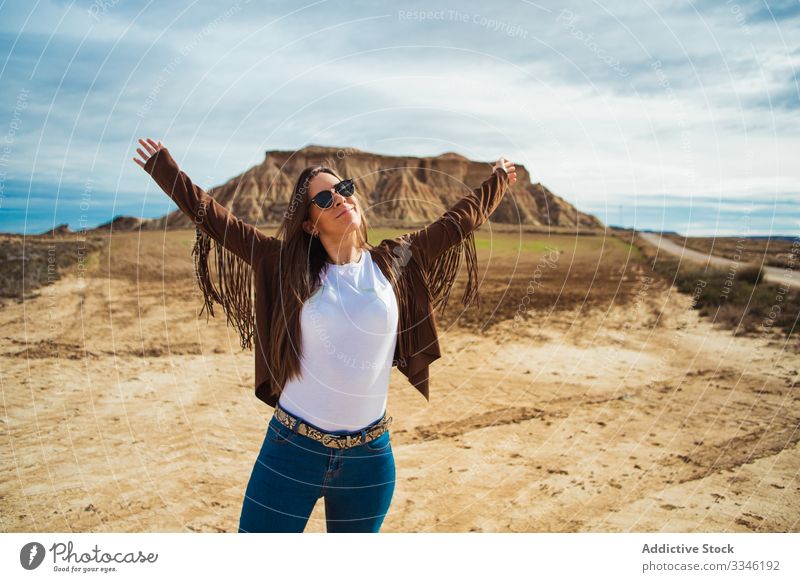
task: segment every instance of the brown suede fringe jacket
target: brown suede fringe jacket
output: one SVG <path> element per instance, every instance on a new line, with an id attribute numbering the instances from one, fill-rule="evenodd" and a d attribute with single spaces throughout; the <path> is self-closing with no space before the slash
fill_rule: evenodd
<path id="1" fill-rule="evenodd" d="M 204 295 L 204 308 L 213 317 L 213 303 L 221 304 L 228 320 L 239 332 L 242 348 L 252 348 L 252 339 L 255 335 L 255 391 L 257 398 L 274 408 L 283 389 L 274 383 L 264 345 L 271 339 L 268 305 L 280 299 L 279 270 L 282 242 L 237 218 L 192 181 L 178 166 L 167 149 L 163 148 L 149 158 L 144 167 L 159 186 L 195 224 L 197 237 L 193 250 L 197 280 Z M 466 307 L 476 300 L 479 307 L 477 262 L 473 231 L 486 222 L 502 200 L 508 186 L 508 175 L 498 167 L 482 184 L 460 200 L 440 218 L 423 229 L 381 242 L 369 250 L 373 260 L 392 284 L 397 298 L 399 313 L 398 340 L 392 365 L 397 367 L 429 402 L 429 364 L 441 357 L 434 311 L 446 305 L 461 262 L 461 249 L 465 252 L 469 280 L 461 302 Z M 210 260 L 216 265 L 216 284 L 211 273 Z"/>

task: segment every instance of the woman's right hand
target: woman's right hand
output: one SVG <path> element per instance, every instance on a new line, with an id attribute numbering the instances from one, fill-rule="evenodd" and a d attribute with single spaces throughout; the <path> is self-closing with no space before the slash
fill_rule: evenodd
<path id="1" fill-rule="evenodd" d="M 144 168 L 146 162 L 158 151 L 165 148 L 160 141 L 156 142 L 148 137 L 146 141 L 140 138 L 139 143 L 145 148 L 146 152 L 139 148 L 136 149 L 142 159 L 134 157 L 133 160 L 139 165 Z"/>
<path id="2" fill-rule="evenodd" d="M 493 171 L 495 171 L 499 168 L 506 172 L 508 176 L 509 180 L 509 184 L 512 185 L 516 182 L 516 172 L 515 165 L 511 162 L 508 161 L 505 157 L 501 157 L 496 163 L 493 168 Z"/>

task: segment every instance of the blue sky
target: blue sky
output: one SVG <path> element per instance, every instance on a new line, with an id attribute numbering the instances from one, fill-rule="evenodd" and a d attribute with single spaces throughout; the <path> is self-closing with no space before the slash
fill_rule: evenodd
<path id="1" fill-rule="evenodd" d="M 228 1 L 183 3 L 123 0 L 3 2 L 0 13 L 0 231 L 37 233 L 67 221 L 73 229 L 92 227 L 119 214 L 154 217 L 176 208 L 133 161 L 137 137 L 148 136 L 164 141 L 185 171 L 207 189 L 262 161 L 266 149 L 299 149 L 310 144 L 353 147 L 378 153 L 426 156 L 451 151 L 486 162 L 503 155 L 523 165 L 553 192 L 609 224 L 672 230 L 691 235 L 796 234 L 800 231 L 800 79 L 800 5 L 797 1 L 603 2 L 375 2 L 341 1 L 288 2 Z"/>

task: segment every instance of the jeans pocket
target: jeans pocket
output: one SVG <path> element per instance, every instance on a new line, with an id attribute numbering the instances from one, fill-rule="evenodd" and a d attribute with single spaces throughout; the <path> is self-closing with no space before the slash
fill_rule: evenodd
<path id="1" fill-rule="evenodd" d="M 373 451 L 379 452 L 388 450 L 390 446 L 390 439 L 389 430 L 386 430 L 381 436 L 369 442 L 364 445 L 368 450 Z"/>
<path id="2" fill-rule="evenodd" d="M 282 445 L 288 444 L 294 439 L 297 434 L 287 427 L 277 422 L 270 422 L 268 426 L 268 432 L 267 437 L 270 442 L 275 444 Z"/>

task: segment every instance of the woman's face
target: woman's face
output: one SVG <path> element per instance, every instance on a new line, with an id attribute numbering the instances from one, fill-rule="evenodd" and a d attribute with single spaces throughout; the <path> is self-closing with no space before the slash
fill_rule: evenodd
<path id="1" fill-rule="evenodd" d="M 307 193 L 308 201 L 308 217 L 303 226 L 310 235 L 316 230 L 320 234 L 337 236 L 343 234 L 352 228 L 357 229 L 361 223 L 361 212 L 360 205 L 357 200 L 358 194 L 357 188 L 353 196 L 345 197 L 333 190 L 333 186 L 342 181 L 335 176 L 325 172 L 320 172 L 310 181 Z M 324 190 L 331 190 L 333 194 L 333 204 L 329 208 L 324 209 L 311 202 L 314 196 Z"/>

